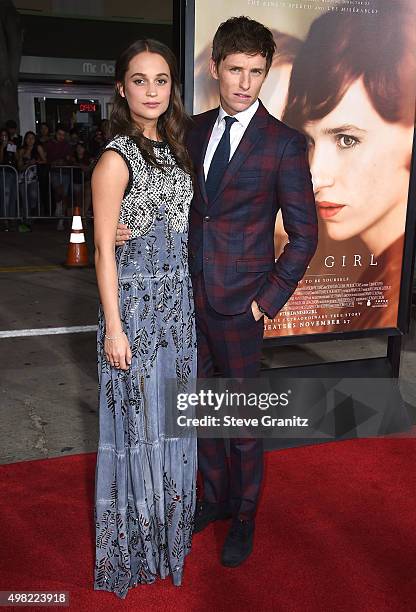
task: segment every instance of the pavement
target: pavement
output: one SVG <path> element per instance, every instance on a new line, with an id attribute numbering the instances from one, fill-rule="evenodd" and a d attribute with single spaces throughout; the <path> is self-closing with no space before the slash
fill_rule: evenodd
<path id="1" fill-rule="evenodd" d="M 63 266 L 70 232 L 69 223 L 64 231 L 57 232 L 55 222 L 37 221 L 31 233 L 4 232 L 0 234 L 0 365 L 0 464 L 96 451 L 98 433 L 96 350 L 94 331 L 21 337 L 1 337 L 1 332 L 13 330 L 95 326 L 97 322 L 98 296 L 92 258 L 93 250 L 91 221 L 85 229 L 91 262 L 91 267 L 80 269 L 67 269 Z M 340 340 L 264 349 L 263 366 L 267 368 L 284 367 L 385 356 L 387 344 L 386 337 Z M 404 337 L 400 376 L 400 387 L 413 421 L 416 422 L 416 322 L 413 310 L 410 333 Z"/>

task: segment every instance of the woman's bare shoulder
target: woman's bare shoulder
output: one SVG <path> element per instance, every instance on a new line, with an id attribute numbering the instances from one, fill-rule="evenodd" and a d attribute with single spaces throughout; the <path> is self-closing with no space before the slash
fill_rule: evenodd
<path id="1" fill-rule="evenodd" d="M 125 171 L 128 175 L 128 170 L 125 161 L 121 155 L 112 149 L 108 149 L 103 151 L 100 157 L 95 166 L 94 170 L 94 174 L 97 173 L 99 174 L 109 172 L 123 172 Z"/>

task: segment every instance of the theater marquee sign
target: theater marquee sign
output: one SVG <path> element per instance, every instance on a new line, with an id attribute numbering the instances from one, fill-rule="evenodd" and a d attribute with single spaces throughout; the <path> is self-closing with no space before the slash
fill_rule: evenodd
<path id="1" fill-rule="evenodd" d="M 78 58 L 53 58 L 37 56 L 23 56 L 21 61 L 20 70 L 20 78 L 35 76 L 49 78 L 55 77 L 61 79 L 67 79 L 85 76 L 92 77 L 100 77 L 112 81 L 114 78 L 115 66 L 115 62 L 111 60 L 77 59 Z"/>

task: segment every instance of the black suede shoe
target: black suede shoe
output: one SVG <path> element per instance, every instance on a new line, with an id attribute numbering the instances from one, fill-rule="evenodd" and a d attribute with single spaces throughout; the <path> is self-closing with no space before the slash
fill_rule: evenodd
<path id="1" fill-rule="evenodd" d="M 201 531 L 211 523 L 217 520 L 223 520 L 231 518 L 231 514 L 223 504 L 218 504 L 205 501 L 198 501 L 196 509 L 194 523 L 194 528 L 193 532 L 197 533 Z"/>
<path id="2" fill-rule="evenodd" d="M 237 567 L 249 556 L 252 551 L 253 546 L 254 526 L 254 520 L 242 521 L 238 519 L 234 519 L 231 526 L 223 547 L 221 559 L 222 565 L 228 567 Z"/>

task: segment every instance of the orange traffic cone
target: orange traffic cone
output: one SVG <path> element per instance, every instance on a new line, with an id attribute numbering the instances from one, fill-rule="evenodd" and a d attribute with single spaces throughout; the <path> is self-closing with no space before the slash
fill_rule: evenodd
<path id="1" fill-rule="evenodd" d="M 83 229 L 81 217 L 81 212 L 79 207 L 74 207 L 74 210 L 70 240 L 67 251 L 67 256 L 65 266 L 70 267 L 85 267 L 89 265 L 88 252 Z"/>

